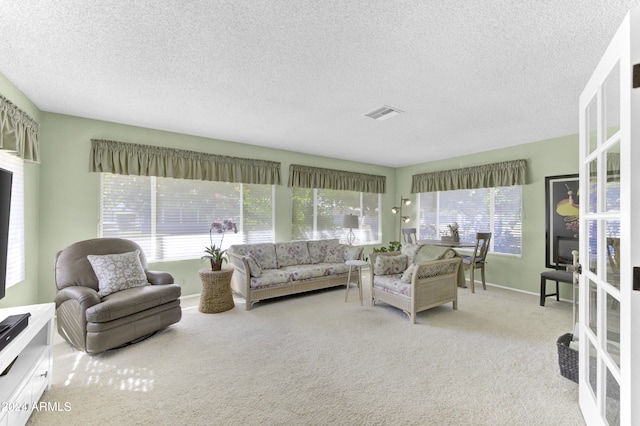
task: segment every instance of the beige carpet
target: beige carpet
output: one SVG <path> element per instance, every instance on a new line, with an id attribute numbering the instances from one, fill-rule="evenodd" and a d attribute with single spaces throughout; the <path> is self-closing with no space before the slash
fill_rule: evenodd
<path id="1" fill-rule="evenodd" d="M 91 356 L 75 351 L 57 336 L 55 345 L 53 384 L 43 400 L 70 410 L 34 412 L 29 425 L 69 425 L 105 424 L 128 425 L 482 425 L 584 425 L 578 405 L 578 386 L 558 373 L 556 337 L 571 330 L 571 304 L 549 299 L 546 307 L 539 307 L 538 297 L 491 287 L 486 291 L 459 290 L 459 311 L 453 311 L 450 304 L 420 313 L 417 325 L 411 325 L 404 313 L 388 306 L 360 306 L 353 286 L 348 303 L 344 302 L 344 288 L 340 288 L 256 304 L 252 311 L 244 311 L 243 299 L 237 299 L 235 309 L 221 314 L 203 314 L 197 311 L 197 297 L 183 302 L 183 321 L 144 341 L 125 348 Z"/>

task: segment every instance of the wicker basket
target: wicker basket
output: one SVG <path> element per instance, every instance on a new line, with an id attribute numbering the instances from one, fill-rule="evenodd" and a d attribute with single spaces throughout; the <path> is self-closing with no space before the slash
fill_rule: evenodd
<path id="1" fill-rule="evenodd" d="M 560 370 L 562 376 L 577 383 L 579 380 L 579 366 L 578 351 L 568 347 L 573 338 L 573 333 L 566 333 L 558 338 L 557 342 L 558 354 L 558 359 Z"/>
<path id="2" fill-rule="evenodd" d="M 199 311 L 205 313 L 217 313 L 226 311 L 231 309 L 235 306 L 230 285 L 233 269 L 224 269 L 220 271 L 213 271 L 209 269 L 201 269 L 199 273 L 202 283 L 202 291 L 200 296 Z"/>

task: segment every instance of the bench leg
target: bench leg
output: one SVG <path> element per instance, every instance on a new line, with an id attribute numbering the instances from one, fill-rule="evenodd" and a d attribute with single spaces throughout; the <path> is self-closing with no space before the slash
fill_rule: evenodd
<path id="1" fill-rule="evenodd" d="M 559 301 L 559 281 L 555 281 L 555 293 L 550 294 L 546 294 L 546 278 L 541 276 L 540 289 L 540 306 L 545 306 L 545 301 L 546 297 L 555 296 L 556 296 L 556 300 Z"/>

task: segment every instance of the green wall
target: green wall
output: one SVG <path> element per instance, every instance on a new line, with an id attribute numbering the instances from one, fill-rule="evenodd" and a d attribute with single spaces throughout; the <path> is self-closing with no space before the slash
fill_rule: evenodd
<path id="1" fill-rule="evenodd" d="M 8 289 L 7 296 L 0 303 L 0 307 L 53 301 L 55 295 L 54 272 L 55 253 L 73 242 L 97 237 L 99 216 L 99 174 L 89 172 L 90 139 L 95 138 L 170 147 L 233 156 L 264 159 L 281 162 L 283 185 L 276 186 L 275 215 L 276 241 L 285 241 L 291 238 L 291 189 L 286 186 L 289 164 L 300 164 L 387 176 L 387 193 L 383 195 L 382 240 L 384 245 L 397 238 L 398 219 L 389 211 L 401 195 L 410 195 L 411 175 L 421 173 L 523 158 L 528 160 L 528 183 L 523 190 L 523 254 L 519 256 L 490 255 L 487 273 L 487 282 L 537 293 L 539 288 L 539 274 L 545 263 L 544 176 L 574 173 L 578 170 L 577 135 L 570 136 L 416 165 L 397 169 L 331 158 L 332 152 L 323 157 L 198 137 L 64 115 L 42 112 L 0 73 L 0 93 L 26 111 L 40 123 L 41 165 L 27 164 L 25 172 L 26 280 Z M 150 268 L 171 272 L 182 286 L 184 295 L 199 293 L 201 286 L 197 272 L 206 265 L 200 259 L 151 263 Z M 411 211 L 411 217 L 417 217 L 417 211 Z"/>
<path id="2" fill-rule="evenodd" d="M 400 168 L 396 172 L 396 193 L 404 195 L 410 194 L 412 175 L 421 173 L 460 168 L 526 158 L 528 167 L 527 183 L 523 188 L 522 256 L 492 254 L 488 256 L 488 264 L 486 268 L 486 278 L 487 282 L 502 286 L 539 293 L 540 272 L 545 269 L 545 176 L 578 173 L 578 135 L 563 137 L 506 148 L 462 156 L 444 160 Z M 571 291 L 562 287 L 560 296 L 571 298 Z M 412 211 L 413 217 L 417 217 L 417 211 Z"/>
<path id="3" fill-rule="evenodd" d="M 53 260 L 56 253 L 71 243 L 97 237 L 99 217 L 99 174 L 89 172 L 90 139 L 94 138 L 178 148 L 216 154 L 279 161 L 284 184 L 276 187 L 275 214 L 276 241 L 290 240 L 292 219 L 291 206 L 292 191 L 287 185 L 289 165 L 294 163 L 374 174 L 386 175 L 388 188 L 395 188 L 395 170 L 391 168 L 265 148 L 249 145 L 203 138 L 69 116 L 47 113 L 42 114 L 42 155 L 40 191 L 40 204 L 43 213 L 40 217 L 40 239 L 39 252 L 42 260 L 39 264 L 39 302 L 52 300 L 55 294 Z M 171 272 L 178 283 L 182 285 L 184 295 L 199 293 L 202 286 L 197 271 L 207 265 L 199 259 L 184 261 L 171 261 L 152 263 L 149 268 Z M 386 210 L 391 208 L 392 199 L 390 194 L 384 194 L 383 201 Z"/>

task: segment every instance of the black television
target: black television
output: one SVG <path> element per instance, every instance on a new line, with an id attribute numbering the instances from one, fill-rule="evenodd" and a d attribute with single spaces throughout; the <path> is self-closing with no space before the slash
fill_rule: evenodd
<path id="1" fill-rule="evenodd" d="M 7 256 L 9 232 L 9 224 L 11 197 L 11 195 L 13 172 L 0 168 L 0 299 L 4 298 L 6 289 Z"/>

